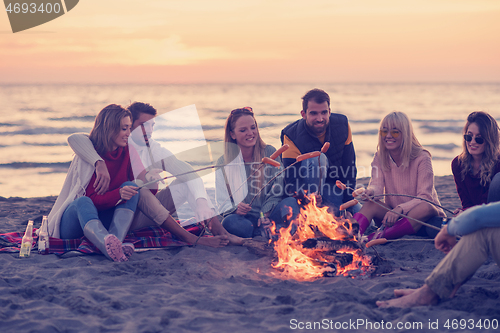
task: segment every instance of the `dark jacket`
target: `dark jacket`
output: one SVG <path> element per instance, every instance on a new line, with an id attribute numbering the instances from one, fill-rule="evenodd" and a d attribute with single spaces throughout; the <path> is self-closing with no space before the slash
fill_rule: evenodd
<path id="1" fill-rule="evenodd" d="M 337 180 L 341 181 L 352 188 L 355 188 L 357 171 L 356 168 L 354 147 L 350 137 L 348 122 L 347 117 L 341 114 L 331 113 L 325 137 L 325 142 L 330 142 L 330 147 L 325 154 L 329 161 L 329 168 L 327 173 L 326 182 L 330 188 L 334 187 Z M 283 145 L 285 135 L 297 147 L 301 154 L 321 150 L 323 145 L 315 134 L 311 132 L 306 124 L 305 119 L 300 119 L 290 124 L 283 129 L 281 133 L 281 141 Z M 294 166 L 287 170 L 285 177 L 285 184 L 295 184 L 295 175 L 300 176 Z M 291 158 L 283 158 L 284 167 L 290 166 L 295 160 Z M 344 202 L 352 199 L 350 191 L 344 192 Z M 289 194 L 294 185 L 289 185 L 287 191 Z"/>

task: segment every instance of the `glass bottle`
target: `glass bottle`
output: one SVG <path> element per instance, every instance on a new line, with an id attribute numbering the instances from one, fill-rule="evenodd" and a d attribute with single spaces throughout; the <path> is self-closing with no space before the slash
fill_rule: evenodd
<path id="1" fill-rule="evenodd" d="M 33 241 L 33 220 L 29 220 L 25 233 L 22 239 L 20 251 L 20 257 L 25 258 L 29 257 L 30 255 L 31 250 Z"/>

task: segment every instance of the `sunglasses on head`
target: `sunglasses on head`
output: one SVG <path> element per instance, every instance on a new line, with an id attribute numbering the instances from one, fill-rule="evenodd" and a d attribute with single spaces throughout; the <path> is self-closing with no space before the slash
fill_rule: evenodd
<path id="1" fill-rule="evenodd" d="M 484 142 L 484 138 L 480 137 L 474 137 L 475 142 L 478 144 L 483 144 Z M 464 138 L 466 142 L 471 142 L 473 138 L 471 135 L 466 134 L 465 133 Z"/>
<path id="2" fill-rule="evenodd" d="M 395 138 L 399 137 L 400 133 L 400 131 L 398 130 L 392 130 L 382 129 L 384 130 L 380 130 L 380 134 L 382 137 L 386 137 L 390 131 L 391 136 L 394 138 Z"/>
<path id="3" fill-rule="evenodd" d="M 241 108 L 235 109 L 231 111 L 231 115 L 240 113 L 244 112 L 248 112 L 253 113 L 253 109 L 250 107 L 245 107 Z"/>

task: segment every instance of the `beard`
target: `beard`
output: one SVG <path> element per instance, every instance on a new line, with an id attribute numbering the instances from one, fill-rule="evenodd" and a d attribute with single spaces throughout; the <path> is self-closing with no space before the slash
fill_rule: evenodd
<path id="1" fill-rule="evenodd" d="M 312 133 L 319 135 L 323 134 L 325 132 L 328 125 L 328 122 L 319 123 L 317 122 L 310 124 L 306 122 L 306 124 Z M 321 126 L 317 124 L 321 124 L 323 126 Z"/>

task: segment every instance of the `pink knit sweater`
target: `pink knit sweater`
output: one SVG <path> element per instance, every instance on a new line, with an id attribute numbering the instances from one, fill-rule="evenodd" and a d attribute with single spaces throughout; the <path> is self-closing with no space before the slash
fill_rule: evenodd
<path id="1" fill-rule="evenodd" d="M 410 161 L 409 168 L 398 167 L 389 156 L 389 160 L 390 170 L 386 171 L 382 167 L 379 154 L 375 154 L 372 164 L 372 176 L 368 187 L 374 190 L 375 195 L 385 193 L 402 194 L 406 194 L 415 196 L 429 200 L 437 204 L 440 204 L 434 185 L 434 177 L 430 153 L 426 151 L 422 151 L 415 159 Z M 403 210 L 403 214 L 406 214 L 413 208 L 424 201 L 407 197 L 393 196 L 385 196 L 385 202 L 392 208 L 401 207 Z M 439 212 L 439 216 L 446 216 L 441 208 L 437 208 Z"/>

